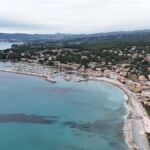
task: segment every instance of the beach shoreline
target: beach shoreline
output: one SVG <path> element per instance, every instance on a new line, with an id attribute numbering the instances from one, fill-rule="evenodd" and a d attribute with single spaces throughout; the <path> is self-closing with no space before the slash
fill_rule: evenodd
<path id="1" fill-rule="evenodd" d="M 125 140 L 129 148 L 129 150 L 149 150 L 150 148 L 146 136 L 144 128 L 144 124 L 142 118 L 142 116 L 138 116 L 140 114 L 137 113 L 133 111 L 137 110 L 132 108 L 137 107 L 137 102 L 129 89 L 124 85 L 118 81 L 103 77 L 95 78 L 97 77 L 90 77 L 89 80 L 94 80 L 108 83 L 113 85 L 121 90 L 125 95 L 125 103 L 126 113 L 123 130 L 125 138 Z M 136 136 L 134 132 L 134 128 L 137 128 L 137 130 L 141 136 L 141 138 L 136 138 L 137 134 Z M 140 129 L 138 125 L 137 127 L 136 124 L 134 122 L 140 123 L 141 124 Z M 138 115 L 135 117 L 135 114 Z M 141 108 L 141 106 L 137 108 Z M 144 110 L 139 111 L 142 112 L 142 111 Z M 138 122 L 137 120 L 138 118 Z M 139 106 L 139 103 L 138 104 Z"/>
<path id="2" fill-rule="evenodd" d="M 129 150 L 138 150 L 138 147 L 134 144 L 132 136 L 131 123 L 130 119 L 129 118 L 129 117 L 131 113 L 131 109 L 130 98 L 129 93 L 126 92 L 122 87 L 122 86 L 113 80 L 101 77 L 102 78 L 92 78 L 88 79 L 91 80 L 103 82 L 108 83 L 114 86 L 123 92 L 124 96 L 124 101 L 125 99 L 124 105 L 126 110 L 126 114 L 124 118 L 124 122 L 123 131 L 125 139 L 126 142 L 129 148 Z"/>
<path id="3" fill-rule="evenodd" d="M 105 82 L 111 84 L 116 87 L 120 89 L 124 94 L 125 95 L 124 97 L 125 101 L 124 103 L 126 111 L 126 114 L 124 118 L 124 124 L 123 131 L 125 138 L 125 140 L 129 148 L 129 150 L 149 150 L 149 145 L 148 148 L 144 149 L 140 149 L 138 143 L 142 142 L 140 141 L 135 141 L 134 136 L 133 130 L 134 126 L 133 126 L 132 122 L 134 119 L 132 115 L 133 111 L 133 108 L 131 107 L 134 107 L 132 101 L 134 101 L 134 98 L 130 90 L 124 85 L 120 82 L 116 80 L 108 79 L 110 78 L 100 77 L 89 77 L 89 80 L 99 81 L 101 82 Z M 54 83 L 56 82 L 52 82 L 49 78 L 48 80 L 48 76 L 46 76 L 38 74 L 23 72 L 16 71 L 12 71 L 4 69 L 0 69 L 0 72 L 4 72 L 11 73 L 19 74 L 33 76 L 45 78 L 48 82 Z M 146 143 L 147 143 L 147 139 L 144 139 Z M 143 127 L 143 132 L 145 132 L 144 129 Z"/>

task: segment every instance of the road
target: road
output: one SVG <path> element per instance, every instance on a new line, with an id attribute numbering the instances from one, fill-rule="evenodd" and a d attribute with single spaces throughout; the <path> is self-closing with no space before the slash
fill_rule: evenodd
<path id="1" fill-rule="evenodd" d="M 141 118 L 145 115 L 141 107 L 141 105 L 138 101 L 138 100 L 135 95 L 132 94 L 131 98 L 132 106 L 132 134 L 134 143 L 138 146 L 139 150 L 150 150 L 149 144 L 147 138 L 145 134 L 145 132 L 143 124 L 143 118 Z"/>
<path id="2" fill-rule="evenodd" d="M 130 149 L 135 150 L 150 150 L 150 147 L 145 133 L 143 121 L 143 117 L 147 115 L 143 110 L 143 108 L 136 95 L 127 88 L 129 87 L 125 87 L 127 86 L 123 84 L 118 81 L 113 80 L 111 79 L 105 78 L 101 77 L 103 78 L 91 78 L 98 80 L 108 82 L 118 87 L 124 91 L 128 96 L 129 102 L 131 104 L 126 104 L 128 105 L 132 105 L 130 106 L 131 108 L 130 113 L 131 113 L 129 118 L 128 119 L 130 122 L 131 120 L 131 129 L 129 128 L 128 127 L 127 131 L 129 135 L 131 132 L 132 138 L 126 137 L 128 141 L 128 143 L 132 148 Z"/>

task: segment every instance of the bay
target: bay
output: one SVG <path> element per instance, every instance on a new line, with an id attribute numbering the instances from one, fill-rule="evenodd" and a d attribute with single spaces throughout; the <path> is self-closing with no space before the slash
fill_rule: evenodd
<path id="1" fill-rule="evenodd" d="M 60 77 L 57 78 L 57 84 L 52 84 L 41 78 L 30 76 L 7 73 L 0 72 L 0 149 L 5 150 L 128 150 L 123 134 L 123 128 L 125 112 L 124 101 L 124 94 L 117 88 L 107 83 L 93 81 L 76 83 L 73 81 L 66 82 Z"/>

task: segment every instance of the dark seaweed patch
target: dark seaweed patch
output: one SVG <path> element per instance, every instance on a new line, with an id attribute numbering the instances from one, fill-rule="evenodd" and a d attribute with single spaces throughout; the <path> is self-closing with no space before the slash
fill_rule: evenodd
<path id="1" fill-rule="evenodd" d="M 17 122 L 22 123 L 20 122 L 25 123 L 29 123 L 44 124 L 52 124 L 57 122 L 57 117 L 53 116 L 44 116 L 34 115 L 18 114 L 1 114 L 0 117 L 0 123 L 13 122 Z"/>
<path id="2" fill-rule="evenodd" d="M 103 130 L 107 129 L 107 126 L 102 123 L 103 122 L 96 121 L 92 123 L 91 122 L 83 123 L 69 122 L 64 122 L 63 124 L 70 127 L 70 128 L 74 128 L 85 131 L 90 132 L 101 132 Z"/>
<path id="3" fill-rule="evenodd" d="M 68 126 L 71 128 L 75 128 L 83 131 L 95 133 L 105 133 L 103 132 L 107 133 L 111 132 L 112 128 L 116 129 L 117 131 L 118 125 L 116 128 L 116 125 L 113 120 L 97 120 L 99 121 L 89 122 L 84 123 L 68 122 L 64 122 L 63 125 Z"/>

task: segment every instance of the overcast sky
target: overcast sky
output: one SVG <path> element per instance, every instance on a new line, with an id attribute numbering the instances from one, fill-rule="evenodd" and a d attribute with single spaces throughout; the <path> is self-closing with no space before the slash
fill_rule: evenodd
<path id="1" fill-rule="evenodd" d="M 33 33 L 91 33 L 101 32 L 118 31 L 134 30 L 145 29 L 150 29 L 150 0 L 0 0 L 0 32 L 7 32 L 16 33 L 16 32 Z"/>

